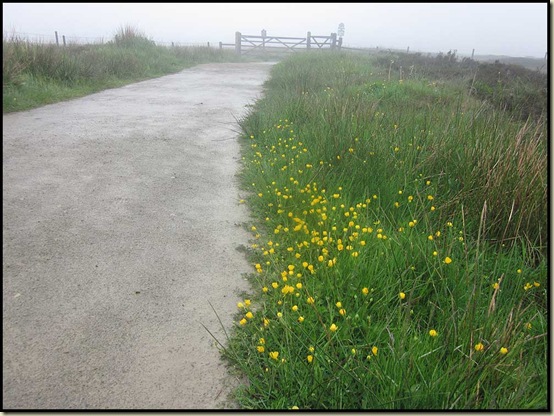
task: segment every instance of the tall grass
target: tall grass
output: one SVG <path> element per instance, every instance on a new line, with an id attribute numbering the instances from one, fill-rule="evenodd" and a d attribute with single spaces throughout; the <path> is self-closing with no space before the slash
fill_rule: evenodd
<path id="1" fill-rule="evenodd" d="M 244 131 L 244 168 L 241 174 L 247 201 L 256 219 L 249 225 L 254 239 L 249 255 L 256 272 L 252 278 L 254 292 L 238 305 L 237 327 L 224 354 L 248 376 L 249 384 L 236 394 L 244 408 L 381 409 L 544 409 L 547 405 L 546 379 L 547 329 L 546 292 L 546 126 L 532 120 L 522 123 L 468 96 L 464 83 L 448 82 L 438 84 L 424 78 L 388 81 L 388 73 L 366 57 L 344 54 L 312 53 L 295 55 L 275 66 L 265 94 L 241 124 Z"/>
<path id="2" fill-rule="evenodd" d="M 119 29 L 112 41 L 101 45 L 70 45 L 63 47 L 50 44 L 32 44 L 15 37 L 3 39 L 3 112 L 17 111 L 86 94 L 106 88 L 120 86 L 131 82 L 176 72 L 199 63 L 233 61 L 238 59 L 231 51 L 204 47 L 169 47 L 157 46 L 138 30 L 128 26 Z"/>

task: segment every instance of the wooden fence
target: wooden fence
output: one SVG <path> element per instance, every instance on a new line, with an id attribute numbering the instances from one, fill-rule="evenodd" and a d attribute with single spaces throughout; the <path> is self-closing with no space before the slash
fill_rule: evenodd
<path id="1" fill-rule="evenodd" d="M 273 36 L 268 36 L 265 30 L 262 29 L 261 36 L 253 35 L 244 35 L 239 32 L 235 32 L 235 44 L 228 44 L 219 42 L 220 50 L 224 47 L 234 47 L 235 51 L 238 55 L 246 54 L 254 52 L 265 52 L 268 50 L 282 50 L 294 52 L 298 50 L 323 49 L 336 49 L 340 50 L 342 43 L 342 38 L 337 39 L 337 33 L 331 33 L 330 36 L 314 36 L 308 31 L 306 37 L 295 37 Z"/>

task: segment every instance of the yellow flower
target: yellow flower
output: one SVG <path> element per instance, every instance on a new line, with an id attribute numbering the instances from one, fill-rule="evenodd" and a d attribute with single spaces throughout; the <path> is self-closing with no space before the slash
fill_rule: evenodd
<path id="1" fill-rule="evenodd" d="M 436 330 L 432 329 L 429 331 L 429 335 L 432 337 L 436 337 L 438 334 Z"/>
<path id="2" fill-rule="evenodd" d="M 308 296 L 307 303 L 309 304 L 313 304 L 314 302 L 314 298 L 310 296 L 309 298 Z"/>
<path id="3" fill-rule="evenodd" d="M 246 313 L 245 317 L 248 319 L 252 319 L 254 317 L 252 312 L 250 311 Z"/>
<path id="4" fill-rule="evenodd" d="M 368 295 L 369 291 L 370 290 L 366 287 L 365 286 L 362 290 L 363 295 Z"/>
<path id="5" fill-rule="evenodd" d="M 265 319 L 264 317 L 263 322 L 264 327 L 268 327 L 270 322 L 266 317 Z"/>
<path id="6" fill-rule="evenodd" d="M 239 321 L 239 322 L 241 325 L 245 325 L 247 322 L 248 321 L 244 318 Z"/>
<path id="7" fill-rule="evenodd" d="M 400 292 L 399 294 L 399 298 L 402 300 L 405 299 L 406 295 L 404 292 Z"/>
<path id="8" fill-rule="evenodd" d="M 504 355 L 508 353 L 508 349 L 506 347 L 502 347 L 499 352 L 500 352 L 500 354 Z"/>
<path id="9" fill-rule="evenodd" d="M 373 355 L 377 356 L 378 352 L 378 347 L 374 346 L 373 345 L 372 350 Z"/>
<path id="10" fill-rule="evenodd" d="M 245 299 L 244 302 L 244 303 L 246 306 L 250 306 L 251 302 L 249 299 Z"/>
<path id="11" fill-rule="evenodd" d="M 283 314 L 280 312 L 278 312 L 277 315 L 278 318 L 282 318 Z"/>
<path id="12" fill-rule="evenodd" d="M 299 306 L 295 305 L 292 307 L 292 311 L 296 312 L 297 310 L 298 312 L 298 307 Z"/>
<path id="13" fill-rule="evenodd" d="M 298 319 L 298 322 L 301 323 L 304 321 L 304 317 L 302 316 L 301 315 Z"/>
<path id="14" fill-rule="evenodd" d="M 342 307 L 339 311 L 339 313 L 341 316 L 345 316 L 346 314 L 346 310 L 343 308 Z"/>
<path id="15" fill-rule="evenodd" d="M 484 345 L 480 342 L 476 344 L 474 348 L 477 351 L 482 351 L 484 349 Z"/>
<path id="16" fill-rule="evenodd" d="M 315 350 L 316 349 L 312 346 L 311 347 L 310 345 L 309 350 L 312 354 Z"/>
<path id="17" fill-rule="evenodd" d="M 242 302 L 238 302 L 237 305 L 237 306 L 239 309 L 244 307 L 244 304 Z"/>
<path id="18" fill-rule="evenodd" d="M 260 338 L 259 340 L 259 344 L 263 344 L 261 345 L 265 344 L 265 339 L 264 338 Z"/>
<path id="19" fill-rule="evenodd" d="M 330 331 L 333 332 L 337 331 L 338 327 L 338 326 L 333 323 L 329 328 Z"/>
<path id="20" fill-rule="evenodd" d="M 268 292 L 268 288 L 264 286 L 262 289 L 263 292 L 266 293 Z"/>
<path id="21" fill-rule="evenodd" d="M 446 264 L 450 264 L 452 261 L 453 260 L 449 257 L 447 257 L 444 259 L 444 263 Z"/>
<path id="22" fill-rule="evenodd" d="M 275 351 L 269 353 L 269 357 L 275 360 L 278 360 L 279 352 Z"/>
<path id="23" fill-rule="evenodd" d="M 312 356 L 314 355 L 308 355 L 307 357 L 307 361 L 310 363 L 312 363 L 314 357 Z"/>
<path id="24" fill-rule="evenodd" d="M 282 293 L 286 295 L 286 294 L 290 294 L 294 292 L 294 288 L 293 286 L 285 285 L 283 289 L 282 288 Z"/>
<path id="25" fill-rule="evenodd" d="M 336 306 L 337 308 L 341 308 L 342 307 L 342 303 L 339 301 L 340 302 L 336 302 Z"/>
<path id="26" fill-rule="evenodd" d="M 259 353 L 263 353 L 265 351 L 265 347 L 260 345 L 261 346 L 257 346 L 257 350 Z"/>

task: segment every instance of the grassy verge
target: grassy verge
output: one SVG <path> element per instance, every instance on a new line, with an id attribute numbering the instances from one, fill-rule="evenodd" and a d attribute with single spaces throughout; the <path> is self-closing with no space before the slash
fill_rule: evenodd
<path id="1" fill-rule="evenodd" d="M 113 41 L 103 45 L 70 45 L 66 47 L 44 44 L 32 44 L 16 39 L 3 39 L 3 113 L 25 110 L 47 104 L 82 96 L 108 88 L 114 88 L 134 82 L 173 73 L 197 64 L 211 62 L 231 62 L 239 59 L 232 51 L 203 47 L 169 47 L 157 46 L 142 34 L 131 28 L 127 27 L 121 29 L 115 36 Z"/>
<path id="2" fill-rule="evenodd" d="M 546 196 L 546 127 L 538 121 L 519 122 L 467 95 L 464 82 L 435 83 L 424 78 L 397 80 L 368 57 L 329 53 L 297 54 L 275 66 L 265 96 L 242 122 L 244 166 L 241 176 L 246 200 L 253 213 L 253 243 L 248 252 L 256 272 L 252 274 L 253 292 L 238 305 L 237 325 L 224 353 L 248 378 L 250 384 L 236 392 L 243 408 L 270 409 L 545 409 L 547 405 Z"/>

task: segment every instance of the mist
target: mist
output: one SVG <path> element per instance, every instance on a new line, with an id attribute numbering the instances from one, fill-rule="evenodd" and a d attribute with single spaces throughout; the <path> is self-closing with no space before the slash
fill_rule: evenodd
<path id="1" fill-rule="evenodd" d="M 413 52 L 446 52 L 455 49 L 459 55 L 483 54 L 543 58 L 547 49 L 547 20 L 550 4 L 544 3 L 299 3 L 44 3 L 3 3 L 3 36 L 14 34 L 51 41 L 55 31 L 74 41 L 91 43 L 97 39 L 110 40 L 119 28 L 128 25 L 140 30 L 148 37 L 158 42 L 176 42 L 184 44 L 210 44 L 216 47 L 220 41 L 233 44 L 235 31 L 256 36 L 265 28 L 268 35 L 305 37 L 308 30 L 314 35 L 327 35 L 336 31 L 341 22 L 345 27 L 343 46 L 360 47 L 373 47 L 409 50 Z"/>

